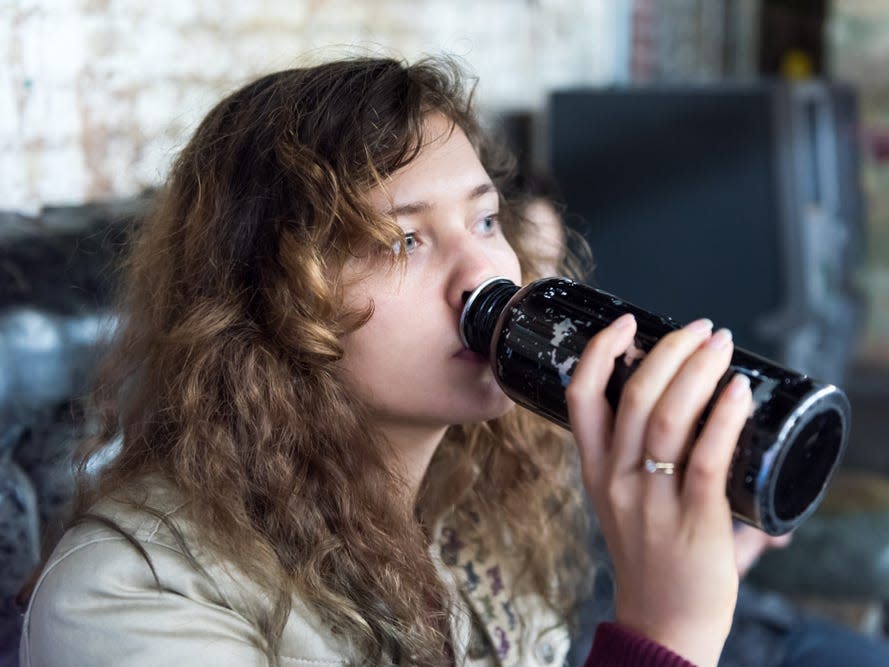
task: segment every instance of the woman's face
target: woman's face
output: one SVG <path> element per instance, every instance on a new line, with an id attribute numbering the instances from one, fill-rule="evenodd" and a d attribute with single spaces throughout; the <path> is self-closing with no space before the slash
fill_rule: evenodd
<path id="1" fill-rule="evenodd" d="M 464 133 L 439 115 L 428 117 L 423 147 L 416 159 L 389 177 L 384 185 L 370 193 L 377 210 L 391 213 L 404 231 L 407 254 L 406 268 L 389 268 L 387 262 L 354 261 L 346 266 L 347 306 L 361 308 L 373 303 L 374 311 L 369 322 L 345 338 L 344 364 L 358 399 L 370 407 L 378 424 L 383 428 L 410 429 L 476 422 L 499 416 L 511 405 L 496 383 L 486 360 L 462 347 L 458 326 L 465 293 L 492 276 L 501 275 L 520 282 L 519 260 L 501 232 L 498 220 L 499 198 L 493 184 Z"/>

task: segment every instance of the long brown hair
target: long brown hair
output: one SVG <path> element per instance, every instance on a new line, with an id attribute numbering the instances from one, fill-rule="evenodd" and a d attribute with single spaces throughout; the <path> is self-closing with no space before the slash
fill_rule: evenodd
<path id="1" fill-rule="evenodd" d="M 385 446 L 347 390 L 339 364 L 342 335 L 362 324 L 370 314 L 343 311 L 340 269 L 355 254 L 391 248 L 402 232 L 368 205 L 367 192 L 384 177 L 412 161 L 422 146 L 424 119 L 432 112 L 443 114 L 467 134 L 496 184 L 506 176 L 509 164 L 480 130 L 460 68 L 447 60 L 427 60 L 408 66 L 396 60 L 360 58 L 274 73 L 253 82 L 224 99 L 210 112 L 179 156 L 150 216 L 142 223 L 125 264 L 119 306 L 120 328 L 101 368 L 94 401 L 101 428 L 82 450 L 76 511 L 82 515 L 98 499 L 151 473 L 164 477 L 194 507 L 196 535 L 270 593 L 275 605 L 265 618 L 256 618 L 272 665 L 294 593 L 361 651 L 364 661 L 439 665 L 445 658 L 444 610 L 447 593 L 428 554 L 432 525 L 447 514 L 456 521 L 470 507 L 482 520 L 474 529 L 509 536 L 511 552 L 530 585 L 561 612 L 570 607 L 575 583 L 559 575 L 572 528 L 566 519 L 578 500 L 568 480 L 572 460 L 564 438 L 555 428 L 519 409 L 489 423 L 452 427 L 435 455 L 415 506 L 408 511 L 392 495 L 400 480 L 386 465 Z M 522 224 L 505 201 L 501 217 L 508 237 L 521 249 Z M 86 473 L 87 465 L 117 438 L 120 452 L 93 478 Z"/>

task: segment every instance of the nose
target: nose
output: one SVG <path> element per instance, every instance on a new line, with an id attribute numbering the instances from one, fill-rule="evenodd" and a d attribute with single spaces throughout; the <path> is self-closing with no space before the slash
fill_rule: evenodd
<path id="1" fill-rule="evenodd" d="M 502 270 L 498 269 L 491 257 L 482 249 L 469 242 L 454 250 L 454 260 L 450 270 L 446 297 L 449 305 L 458 317 L 466 301 L 473 290 L 486 280 L 502 274 Z"/>

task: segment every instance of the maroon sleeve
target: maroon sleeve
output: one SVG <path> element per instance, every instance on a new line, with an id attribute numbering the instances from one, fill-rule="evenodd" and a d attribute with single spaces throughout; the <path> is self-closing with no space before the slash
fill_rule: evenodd
<path id="1" fill-rule="evenodd" d="M 585 663 L 585 667 L 694 667 L 693 664 L 659 644 L 622 626 L 612 623 L 599 623 L 591 651 Z"/>

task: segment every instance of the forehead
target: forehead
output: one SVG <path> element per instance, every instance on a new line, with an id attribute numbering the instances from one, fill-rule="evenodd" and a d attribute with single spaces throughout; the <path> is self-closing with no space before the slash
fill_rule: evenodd
<path id="1" fill-rule="evenodd" d="M 380 210 L 415 201 L 423 201 L 431 204 L 461 195 L 483 183 L 489 183 L 490 179 L 479 159 L 476 150 L 460 127 L 441 115 L 430 115 L 426 120 L 421 148 L 415 159 L 387 177 L 380 186 L 375 187 L 370 193 L 372 203 Z"/>

